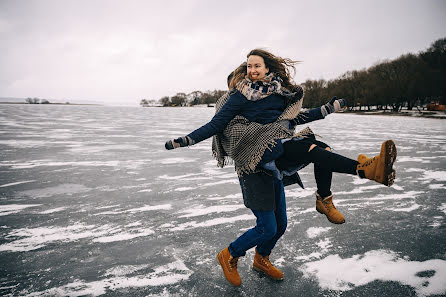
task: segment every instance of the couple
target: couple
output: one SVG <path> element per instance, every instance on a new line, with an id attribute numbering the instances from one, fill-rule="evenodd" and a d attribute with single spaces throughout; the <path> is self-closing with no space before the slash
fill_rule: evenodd
<path id="1" fill-rule="evenodd" d="M 297 62 L 287 58 L 282 58 L 262 49 L 255 49 L 248 53 L 246 62 L 242 64 L 229 75 L 228 80 L 229 91 L 217 101 L 215 116 L 206 124 L 187 135 L 165 142 L 166 150 L 195 144 L 213 136 L 212 151 L 221 168 L 227 163 L 229 158 L 233 160 L 242 190 L 244 205 L 252 211 L 256 218 L 256 226 L 244 233 L 218 254 L 217 258 L 228 281 L 235 286 L 241 286 L 241 279 L 237 269 L 238 258 L 245 255 L 247 250 L 256 247 L 253 268 L 276 280 L 283 280 L 283 273 L 270 262 L 269 257 L 278 240 L 285 232 L 287 225 L 286 206 L 284 186 L 296 183 L 303 187 L 302 183 L 297 172 L 310 163 L 314 163 L 314 174 L 317 186 L 316 197 L 316 210 L 327 217 L 329 221 L 335 224 L 341 224 L 345 222 L 344 216 L 334 207 L 331 186 L 333 172 L 355 175 L 389 186 L 393 184 L 395 173 L 393 166 L 396 156 L 396 147 L 391 139 L 382 143 L 379 155 L 372 158 L 360 153 L 357 161 L 332 152 L 328 145 L 315 139 L 313 132 L 308 128 L 296 133 L 295 126 L 326 118 L 328 114 L 341 110 L 345 105 L 345 100 L 334 98 L 323 106 L 302 112 L 303 89 L 292 81 L 290 73 Z"/>

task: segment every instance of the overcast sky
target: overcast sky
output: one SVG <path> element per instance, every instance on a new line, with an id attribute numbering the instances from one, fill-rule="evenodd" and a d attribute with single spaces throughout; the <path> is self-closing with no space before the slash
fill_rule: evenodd
<path id="1" fill-rule="evenodd" d="M 214 1 L 208 0 L 166 1 L 53 0 L 0 0 L 0 97 L 34 97 L 67 100 L 93 100 L 111 104 L 137 105 L 142 98 L 157 100 L 163 96 L 171 96 L 178 92 L 202 91 L 226 88 L 226 76 L 246 58 L 246 54 L 253 48 L 265 48 L 277 55 L 303 61 L 298 67 L 294 80 L 299 84 L 308 79 L 332 79 L 349 70 L 367 68 L 381 60 L 392 59 L 409 52 L 414 53 L 424 50 L 435 40 L 446 37 L 446 0 L 408 0 L 268 1 Z"/>

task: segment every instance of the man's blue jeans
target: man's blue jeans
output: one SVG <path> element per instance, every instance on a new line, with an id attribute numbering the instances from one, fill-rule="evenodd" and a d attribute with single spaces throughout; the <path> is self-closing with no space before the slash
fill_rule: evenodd
<path id="1" fill-rule="evenodd" d="M 234 257 L 244 256 L 249 249 L 256 246 L 257 251 L 260 255 L 265 256 L 269 255 L 279 239 L 284 233 L 287 226 L 286 203 L 283 182 L 278 179 L 274 179 L 276 207 L 275 211 L 263 211 L 251 209 L 257 219 L 255 227 L 247 231 L 229 245 L 229 252 Z"/>

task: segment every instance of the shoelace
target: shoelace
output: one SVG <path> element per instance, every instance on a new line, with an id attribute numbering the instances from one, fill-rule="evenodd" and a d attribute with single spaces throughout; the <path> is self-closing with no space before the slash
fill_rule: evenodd
<path id="1" fill-rule="evenodd" d="M 359 166 L 360 167 L 364 167 L 368 166 L 373 162 L 375 161 L 376 157 L 371 158 L 373 159 L 369 159 L 364 162 L 364 163 Z"/>
<path id="2" fill-rule="evenodd" d="M 330 210 L 332 208 L 336 209 L 336 208 L 332 202 L 324 201 L 322 201 L 327 209 Z"/>
<path id="3" fill-rule="evenodd" d="M 229 265 L 230 270 L 232 271 L 233 269 L 237 269 L 238 258 L 235 258 L 231 256 L 229 259 L 228 263 Z"/>
<path id="4" fill-rule="evenodd" d="M 263 263 L 266 267 L 270 267 L 268 266 L 272 265 L 270 261 L 269 260 L 269 256 L 264 256 L 266 257 L 260 257 L 262 262 L 262 265 Z"/>

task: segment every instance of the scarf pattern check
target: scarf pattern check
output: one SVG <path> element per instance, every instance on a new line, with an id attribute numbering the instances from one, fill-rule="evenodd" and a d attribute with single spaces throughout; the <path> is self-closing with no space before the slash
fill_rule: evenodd
<path id="1" fill-rule="evenodd" d="M 314 134 L 309 127 L 297 133 L 289 129 L 289 121 L 295 119 L 299 114 L 301 109 L 303 98 L 303 90 L 299 87 L 297 92 L 292 93 L 281 87 L 280 80 L 271 76 L 271 84 L 266 80 L 262 83 L 261 87 L 253 86 L 254 83 L 246 79 L 240 83 L 236 87 L 247 99 L 256 101 L 265 98 L 274 93 L 287 97 L 287 106 L 283 112 L 274 123 L 262 124 L 248 121 L 245 117 L 239 115 L 233 118 L 222 133 L 213 136 L 212 145 L 212 151 L 214 156 L 217 160 L 217 166 L 222 167 L 233 162 L 238 175 L 254 173 L 260 171 L 256 168 L 267 148 L 274 147 L 277 139 L 281 139 L 295 137 L 304 137 Z M 228 100 L 232 93 L 228 92 L 216 102 L 216 114 Z"/>

